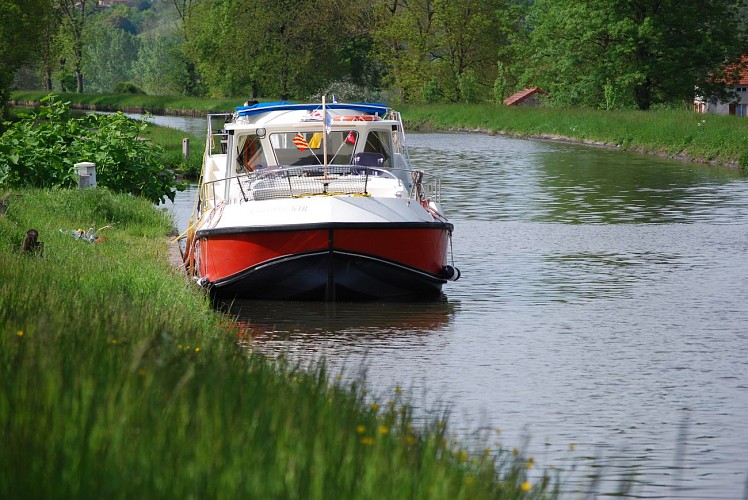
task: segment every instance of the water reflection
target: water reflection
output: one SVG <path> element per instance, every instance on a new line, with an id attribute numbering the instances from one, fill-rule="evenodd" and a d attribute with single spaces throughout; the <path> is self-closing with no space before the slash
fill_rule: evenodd
<path id="1" fill-rule="evenodd" d="M 748 215 L 748 204 L 742 195 L 748 174 L 739 171 L 677 162 L 670 160 L 605 149 L 587 148 L 561 143 L 543 143 L 488 136 L 448 134 L 410 134 L 411 156 L 416 167 L 440 174 L 443 178 L 443 200 L 449 215 L 453 217 L 489 220 L 531 220 L 541 222 L 580 224 L 701 222 L 728 223 Z"/>
<path id="2" fill-rule="evenodd" d="M 439 332 L 448 327 L 459 307 L 459 303 L 443 298 L 439 300 L 426 302 L 387 302 L 343 303 L 237 300 L 231 303 L 227 314 L 239 325 L 243 335 L 251 336 L 258 343 L 285 341 L 304 342 L 328 338 L 347 344 L 395 337 L 427 335 Z"/>

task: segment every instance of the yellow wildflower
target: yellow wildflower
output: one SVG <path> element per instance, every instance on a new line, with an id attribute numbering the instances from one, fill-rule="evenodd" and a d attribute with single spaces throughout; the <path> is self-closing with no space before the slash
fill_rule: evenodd
<path id="1" fill-rule="evenodd" d="M 521 490 L 524 492 L 528 492 L 532 487 L 531 483 L 527 481 L 526 481 L 521 484 Z"/>
<path id="2" fill-rule="evenodd" d="M 374 444 L 374 439 L 371 437 L 364 437 L 361 439 L 361 443 L 365 445 L 370 446 Z"/>
<path id="3" fill-rule="evenodd" d="M 365 426 L 360 424 L 356 427 L 356 431 L 360 434 L 363 434 L 366 430 Z"/>
<path id="4" fill-rule="evenodd" d="M 23 330 L 19 330 L 16 332 L 17 336 L 22 337 L 24 336 L 24 332 Z"/>
<path id="5" fill-rule="evenodd" d="M 378 431 L 380 434 L 385 435 L 389 433 L 389 427 L 384 425 L 380 425 L 378 429 Z"/>
<path id="6" fill-rule="evenodd" d="M 527 469 L 531 469 L 534 465 L 534 460 L 531 456 L 526 462 L 526 467 Z"/>
<path id="7" fill-rule="evenodd" d="M 570 451 L 574 451 L 576 446 L 575 447 L 575 443 L 570 443 L 569 445 L 569 449 Z"/>
<path id="8" fill-rule="evenodd" d="M 405 436 L 405 441 L 409 444 L 413 444 L 416 440 L 414 436 L 409 434 Z"/>
<path id="9" fill-rule="evenodd" d="M 375 403 L 371 403 L 370 406 L 371 409 L 376 413 L 379 409 L 379 404 Z"/>
<path id="10" fill-rule="evenodd" d="M 397 394 L 401 394 L 402 390 L 400 386 L 398 384 L 395 388 L 395 393 Z"/>
<path id="11" fill-rule="evenodd" d="M 200 347 L 197 347 L 193 350 L 197 353 L 199 353 L 201 351 Z"/>

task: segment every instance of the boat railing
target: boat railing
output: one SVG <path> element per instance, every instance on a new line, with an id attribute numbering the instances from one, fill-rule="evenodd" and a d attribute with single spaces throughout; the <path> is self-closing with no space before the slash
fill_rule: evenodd
<path id="1" fill-rule="evenodd" d="M 377 193 L 388 192 L 393 196 L 398 196 L 417 200 L 422 203 L 430 201 L 440 202 L 440 182 L 437 177 L 428 175 L 421 171 L 404 170 L 353 165 L 330 165 L 326 166 L 309 166 L 268 168 L 252 172 L 238 174 L 227 179 L 221 179 L 204 183 L 201 190 L 202 211 L 210 210 L 223 200 L 228 204 L 274 199 L 345 195 L 371 196 L 373 191 Z M 393 180 L 400 189 L 392 189 Z"/>

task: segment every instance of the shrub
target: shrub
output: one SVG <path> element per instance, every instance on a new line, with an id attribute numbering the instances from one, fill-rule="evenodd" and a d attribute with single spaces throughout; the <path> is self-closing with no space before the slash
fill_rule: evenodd
<path id="1" fill-rule="evenodd" d="M 144 95 L 147 93 L 131 82 L 121 82 L 116 84 L 114 88 L 114 93 L 119 94 L 133 94 Z"/>
<path id="2" fill-rule="evenodd" d="M 162 164 L 163 151 L 161 147 L 145 139 L 144 134 L 148 124 L 130 119 L 120 113 L 106 115 L 88 114 L 76 119 L 70 116 L 69 103 L 62 103 L 47 95 L 42 101 L 42 105 L 37 111 L 22 116 L 18 122 L 5 124 L 9 128 L 0 138 L 0 184 L 29 187 L 73 187 L 78 184 L 74 164 L 83 161 L 94 162 L 96 166 L 98 183 L 116 192 L 124 192 L 144 197 L 153 202 L 162 202 L 167 197 L 173 200 L 175 187 L 175 176 L 170 172 L 165 170 Z"/>

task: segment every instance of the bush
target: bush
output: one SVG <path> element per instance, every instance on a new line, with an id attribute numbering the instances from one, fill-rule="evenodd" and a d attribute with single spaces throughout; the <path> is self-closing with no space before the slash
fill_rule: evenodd
<path id="1" fill-rule="evenodd" d="M 73 187 L 77 185 L 77 175 L 73 164 L 84 161 L 93 162 L 96 166 L 98 184 L 111 190 L 141 196 L 155 203 L 162 202 L 167 197 L 173 200 L 175 187 L 175 178 L 173 174 L 165 170 L 162 164 L 163 151 L 161 147 L 145 139 L 144 134 L 148 124 L 130 119 L 120 113 L 106 115 L 88 114 L 76 119 L 70 116 L 69 103 L 57 102 L 53 96 L 47 96 L 42 101 L 42 105 L 37 111 L 22 116 L 18 122 L 4 124 L 9 128 L 0 138 L 0 184 L 28 187 Z"/>
<path id="2" fill-rule="evenodd" d="M 121 82 L 116 84 L 114 89 L 114 93 L 119 94 L 131 94 L 144 95 L 147 93 L 141 89 L 133 83 L 129 82 Z"/>

